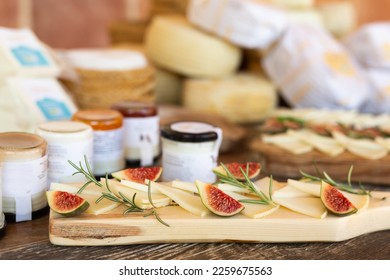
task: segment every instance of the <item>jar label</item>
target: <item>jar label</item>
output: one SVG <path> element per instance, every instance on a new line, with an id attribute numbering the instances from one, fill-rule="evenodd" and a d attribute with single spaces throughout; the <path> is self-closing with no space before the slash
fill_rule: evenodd
<path id="1" fill-rule="evenodd" d="M 123 128 L 116 129 L 107 131 L 94 131 L 93 150 L 94 172 L 97 174 L 103 174 L 106 172 L 111 172 L 109 164 L 111 161 L 115 166 L 114 162 L 124 161 L 124 139 Z M 103 165 L 107 166 L 107 170 L 99 170 L 95 167 Z"/>
<path id="2" fill-rule="evenodd" d="M 41 192 L 45 193 L 48 188 L 47 179 L 48 172 L 47 163 L 47 156 L 38 159 L 21 162 L 3 162 L 2 177 L 3 197 L 14 198 L 15 202 L 16 222 L 28 220 L 32 220 L 32 202 L 31 197 L 35 194 Z"/>
<path id="3" fill-rule="evenodd" d="M 141 166 L 147 166 L 153 164 L 153 158 L 158 155 L 159 151 L 159 138 L 160 134 L 159 127 L 159 116 L 152 116 L 154 117 L 140 118 L 125 118 L 124 125 L 125 123 L 125 136 L 126 158 L 130 160 L 141 160 Z"/>
<path id="4" fill-rule="evenodd" d="M 217 166 L 217 159 L 214 155 L 210 153 L 190 154 L 179 153 L 175 153 L 171 151 L 164 150 L 162 158 L 163 174 L 163 181 L 179 180 L 189 182 L 194 182 L 195 180 L 199 180 L 204 182 L 211 183 L 215 181 L 217 176 L 211 170 Z"/>
<path id="5" fill-rule="evenodd" d="M 71 175 L 76 171 L 68 162 L 68 160 L 78 165 L 81 161 L 84 167 L 84 156 L 86 156 L 89 163 L 93 171 L 93 164 L 92 160 L 93 156 L 93 142 L 92 138 L 84 141 L 73 142 L 61 144 L 59 143 L 49 143 L 48 148 L 48 170 L 49 182 L 67 183 L 74 182 L 82 182 L 86 180 L 83 174 Z"/>

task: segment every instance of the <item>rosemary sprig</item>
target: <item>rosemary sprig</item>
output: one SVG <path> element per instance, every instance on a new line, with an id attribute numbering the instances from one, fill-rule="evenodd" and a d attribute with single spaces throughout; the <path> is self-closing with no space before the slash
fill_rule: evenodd
<path id="1" fill-rule="evenodd" d="M 352 176 L 353 166 L 351 166 L 348 172 L 347 180 L 347 184 L 343 183 L 337 182 L 332 178 L 324 171 L 325 172 L 322 172 L 323 177 L 319 177 L 322 175 L 315 176 L 307 173 L 300 170 L 300 172 L 304 179 L 306 179 L 313 182 L 319 182 L 323 181 L 333 186 L 342 191 L 343 191 L 354 194 L 363 195 L 371 195 L 370 191 L 367 191 L 361 183 L 359 181 L 359 189 L 357 189 L 353 187 L 351 182 L 352 180 Z M 321 174 L 318 170 L 316 165 L 317 174 Z"/>
<path id="2" fill-rule="evenodd" d="M 276 205 L 272 200 L 272 195 L 271 197 L 272 189 L 272 176 L 270 180 L 269 191 L 269 197 L 266 196 L 263 191 L 257 189 L 254 184 L 250 179 L 248 174 L 249 172 L 249 165 L 247 165 L 245 172 L 240 166 L 240 170 L 245 178 L 244 182 L 239 181 L 228 169 L 222 162 L 220 166 L 222 166 L 226 173 L 227 174 L 223 174 L 219 172 L 215 171 L 214 172 L 218 178 L 219 182 L 229 184 L 240 188 L 249 190 L 253 194 L 259 198 L 257 199 L 248 199 L 238 200 L 241 202 L 256 204 L 271 205 Z"/>
<path id="3" fill-rule="evenodd" d="M 130 200 L 126 195 L 121 192 L 116 193 L 112 192 L 108 183 L 108 175 L 106 172 L 105 181 L 105 185 L 98 181 L 93 174 L 87 158 L 85 155 L 84 158 L 86 169 L 82 166 L 81 162 L 79 162 L 79 166 L 69 160 L 68 162 L 71 166 L 77 170 L 73 175 L 80 174 L 84 175 L 88 181 L 78 190 L 77 194 L 81 194 L 87 186 L 93 183 L 102 188 L 103 190 L 104 186 L 107 191 L 102 191 L 101 196 L 94 202 L 98 203 L 102 201 L 103 199 L 107 199 L 112 201 L 126 206 L 127 207 L 123 214 L 125 215 L 131 212 L 143 212 L 147 211 L 136 204 L 135 200 L 136 196 L 136 192 Z M 151 195 L 151 188 L 149 182 L 148 187 L 148 199 L 152 207 L 152 209 L 146 214 L 143 216 L 146 217 L 152 215 L 154 215 L 158 221 L 164 225 L 169 227 L 169 225 L 162 220 L 159 216 L 156 210 L 156 207 L 153 203 Z"/>

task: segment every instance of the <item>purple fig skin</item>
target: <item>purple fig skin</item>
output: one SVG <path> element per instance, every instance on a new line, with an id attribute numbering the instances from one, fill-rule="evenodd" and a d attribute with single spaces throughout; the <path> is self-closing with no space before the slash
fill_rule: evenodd
<path id="1" fill-rule="evenodd" d="M 345 216 L 353 214 L 357 212 L 357 208 L 336 188 L 322 181 L 321 186 L 321 199 L 326 208 L 332 213 L 338 216 Z"/>

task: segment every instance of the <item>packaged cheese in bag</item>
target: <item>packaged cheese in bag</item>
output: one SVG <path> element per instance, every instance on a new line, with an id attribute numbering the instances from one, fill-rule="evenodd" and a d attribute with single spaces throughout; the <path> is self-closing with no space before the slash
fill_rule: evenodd
<path id="1" fill-rule="evenodd" d="M 324 30 L 311 26 L 295 25 L 291 25 L 279 42 L 271 51 L 267 53 L 263 61 L 264 68 L 269 76 L 279 88 L 284 98 L 291 106 L 300 108 L 305 107 L 337 109 L 355 109 L 359 108 L 369 95 L 369 85 L 366 77 L 358 65 L 349 55 L 342 45 Z"/>
<path id="2" fill-rule="evenodd" d="M 390 23 L 373 23 L 365 25 L 355 32 L 346 38 L 344 41 L 346 47 L 363 66 L 367 67 L 390 68 Z"/>
<path id="3" fill-rule="evenodd" d="M 187 15 L 190 22 L 204 30 L 223 38 L 238 46 L 247 48 L 266 49 L 278 39 L 286 28 L 288 23 L 287 17 L 283 10 L 276 8 L 265 1 L 253 0 L 192 0 L 189 5 Z"/>

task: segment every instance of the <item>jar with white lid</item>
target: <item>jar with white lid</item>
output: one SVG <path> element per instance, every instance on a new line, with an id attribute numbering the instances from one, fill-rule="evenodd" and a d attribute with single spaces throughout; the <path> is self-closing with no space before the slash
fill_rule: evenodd
<path id="1" fill-rule="evenodd" d="M 125 157 L 129 166 L 151 166 L 155 164 L 160 153 L 160 132 L 158 111 L 156 105 L 152 103 L 129 101 L 122 101 L 113 105 L 112 109 L 119 111 L 124 117 L 125 143 Z"/>
<path id="2" fill-rule="evenodd" d="M 107 109 L 92 109 L 88 110 L 83 110 L 79 111 L 73 116 L 73 120 L 82 122 L 91 126 L 93 130 L 93 172 L 95 176 L 103 176 L 107 173 L 110 173 L 124 169 L 126 164 L 124 154 L 124 141 L 123 116 L 118 111 Z"/>
<path id="3" fill-rule="evenodd" d="M 77 171 L 70 165 L 68 161 L 74 162 L 77 166 L 81 162 L 84 167 L 85 165 L 85 161 L 84 157 L 86 157 L 93 171 L 93 132 L 92 127 L 82 122 L 70 121 L 54 121 L 40 124 L 37 129 L 37 134 L 44 138 L 48 144 L 48 175 L 49 183 L 55 182 L 62 183 L 85 182 L 86 180 L 85 176 L 81 174 L 71 175 Z"/>
<path id="4" fill-rule="evenodd" d="M 0 163 L 2 166 L 2 196 L 3 210 L 7 220 L 17 222 L 30 220 L 41 215 L 47 208 L 46 192 L 48 188 L 47 179 L 47 143 L 43 138 L 35 134 L 19 132 L 9 132 L 5 133 L 0 133 Z"/>
<path id="5" fill-rule="evenodd" d="M 222 130 L 209 124 L 200 122 L 177 122 L 161 128 L 162 144 L 162 156 L 163 178 L 164 181 L 178 180 L 190 182 L 198 180 L 210 183 L 215 182 L 216 176 L 211 170 L 217 166 L 218 160 L 219 150 L 222 140 Z"/>

